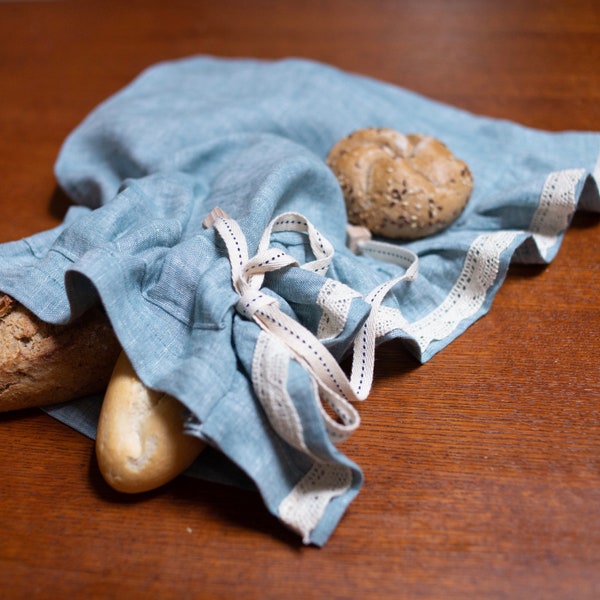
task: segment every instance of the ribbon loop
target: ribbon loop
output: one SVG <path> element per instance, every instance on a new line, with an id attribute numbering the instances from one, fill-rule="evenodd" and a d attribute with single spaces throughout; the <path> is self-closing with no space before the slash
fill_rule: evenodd
<path id="1" fill-rule="evenodd" d="M 248 281 L 255 280 L 254 287 L 259 288 L 262 284 L 264 274 L 275 271 L 288 266 L 298 265 L 297 261 L 292 257 L 282 250 L 274 248 L 270 248 L 247 261 L 243 269 L 242 277 Z"/>
<path id="2" fill-rule="evenodd" d="M 371 312 L 354 341 L 354 351 L 351 376 L 351 384 L 359 400 L 366 399 L 371 389 L 373 378 L 375 349 L 377 337 L 377 327 L 382 303 L 389 291 L 400 282 L 408 282 L 416 279 L 418 272 L 418 257 L 415 253 L 391 243 L 371 240 L 369 232 L 365 237 L 364 229 L 349 229 L 348 233 L 356 253 L 367 255 L 373 258 L 398 265 L 404 268 L 404 273 L 377 286 L 364 298 L 371 306 Z"/>
<path id="3" fill-rule="evenodd" d="M 321 341 L 300 323 L 282 311 L 276 298 L 261 291 L 265 274 L 293 265 L 317 273 L 325 273 L 332 261 L 334 250 L 332 246 L 307 219 L 297 213 L 286 213 L 272 220 L 260 240 L 257 253 L 253 258 L 249 258 L 246 239 L 238 223 L 217 207 L 204 221 L 205 227 L 214 227 L 225 243 L 231 267 L 232 285 L 240 297 L 235 308 L 240 315 L 257 323 L 261 329 L 280 342 L 290 355 L 307 370 L 315 386 L 315 397 L 319 402 L 319 409 L 328 438 L 335 444 L 347 438 L 359 425 L 360 418 L 352 403 L 367 397 L 372 383 L 377 326 L 381 303 L 386 295 L 397 283 L 414 279 L 417 273 L 417 257 L 413 253 L 393 245 L 364 239 L 358 241 L 356 247 L 362 253 L 403 266 L 404 273 L 376 287 L 364 300 L 371 305 L 371 312 L 355 338 L 352 371 L 350 380 Z M 299 231 L 307 234 L 314 259 L 301 265 L 282 249 L 269 246 L 271 234 L 280 231 Z M 262 378 L 260 385 L 255 384 L 255 391 L 264 405 L 273 394 L 266 387 Z M 273 423 L 276 431 L 284 431 L 285 423 Z"/>
<path id="4" fill-rule="evenodd" d="M 292 357 L 306 369 L 316 386 L 316 396 L 321 403 L 319 408 L 328 436 L 334 444 L 347 438 L 359 426 L 360 418 L 352 403 L 357 399 L 346 375 L 326 347 L 307 329 L 300 323 L 283 312 L 276 299 L 260 291 L 266 273 L 294 265 L 318 272 L 327 270 L 333 255 L 333 248 L 304 217 L 291 212 L 274 219 L 267 228 L 260 241 L 257 255 L 249 259 L 245 236 L 238 224 L 219 209 L 215 209 L 204 222 L 205 226 L 215 228 L 225 243 L 231 266 L 232 285 L 240 296 L 236 306 L 237 312 L 245 318 L 254 320 L 263 330 L 280 341 Z M 272 231 L 284 231 L 286 227 L 293 231 L 300 231 L 308 234 L 315 260 L 304 265 L 298 265 L 297 261 L 283 250 L 268 246 Z M 278 423 L 272 423 L 277 430 Z"/>

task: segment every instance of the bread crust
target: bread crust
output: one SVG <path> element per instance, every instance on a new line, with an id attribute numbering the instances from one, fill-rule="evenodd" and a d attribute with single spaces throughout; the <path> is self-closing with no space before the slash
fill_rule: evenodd
<path id="1" fill-rule="evenodd" d="M 73 323 L 66 325 L 51 325 L 41 320 L 10 296 L 0 293 L 0 412 L 58 403 L 89 395 L 104 392 L 120 352 L 120 346 L 106 315 L 100 307 L 91 309 Z"/>
<path id="2" fill-rule="evenodd" d="M 403 134 L 388 128 L 367 128 L 355 132 L 337 142 L 331 150 L 327 158 L 327 163 L 337 177 L 344 195 L 350 224 L 365 226 L 374 234 L 396 239 L 417 239 L 439 232 L 456 220 L 466 206 L 473 188 L 473 177 L 467 164 L 453 155 L 449 149 L 438 139 L 420 134 Z"/>

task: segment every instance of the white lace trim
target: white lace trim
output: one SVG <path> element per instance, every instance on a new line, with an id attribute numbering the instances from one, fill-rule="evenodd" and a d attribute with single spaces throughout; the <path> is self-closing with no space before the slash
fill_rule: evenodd
<path id="1" fill-rule="evenodd" d="M 529 230 L 532 234 L 542 258 L 547 259 L 550 250 L 556 243 L 558 235 L 567 229 L 570 219 L 576 208 L 576 187 L 585 173 L 585 169 L 571 169 L 550 173 L 543 187 L 538 206 L 530 223 Z"/>
<path id="2" fill-rule="evenodd" d="M 464 319 L 471 318 L 481 309 L 489 289 L 493 284 L 498 274 L 501 255 L 521 232 L 500 231 L 481 235 L 476 238 L 468 251 L 463 268 L 456 283 L 444 301 L 433 312 L 410 324 L 396 308 L 379 308 L 377 334 L 380 338 L 395 329 L 401 329 L 415 339 L 421 351 L 425 351 L 433 341 L 443 339 L 451 334 Z M 518 259 L 526 262 L 536 262 L 536 256 L 541 255 L 544 260 L 556 243 L 559 235 L 565 230 L 576 207 L 576 188 L 585 172 L 582 168 L 553 172 L 548 175 L 542 190 L 537 208 L 532 218 L 529 229 L 534 241 L 537 252 L 524 244 L 518 251 Z"/>
<path id="3" fill-rule="evenodd" d="M 470 318 L 478 312 L 485 301 L 487 292 L 498 276 L 501 255 L 514 241 L 519 232 L 501 231 L 480 235 L 474 240 L 467 253 L 463 267 L 456 282 L 443 302 L 427 315 L 412 323 L 407 320 L 399 309 L 385 306 L 374 306 L 373 310 L 376 316 L 375 325 L 375 335 L 378 340 L 395 329 L 402 329 L 414 339 L 423 353 L 434 340 L 443 339 L 452 333 L 464 319 Z"/>
<path id="4" fill-rule="evenodd" d="M 318 340 L 325 340 L 337 337 L 343 330 L 346 324 L 353 299 L 360 297 L 360 294 L 348 286 L 340 282 L 330 279 L 328 279 L 321 289 L 317 297 L 316 302 L 323 311 L 318 327 L 317 336 Z"/>
<path id="5" fill-rule="evenodd" d="M 300 534 L 305 544 L 310 543 L 310 534 L 318 524 L 330 501 L 334 498 L 344 494 L 350 487 L 352 483 L 352 472 L 348 467 L 331 463 L 315 463 L 305 476 L 300 480 L 284 500 L 279 504 L 279 514 L 281 519 L 293 530 Z"/>
<path id="6" fill-rule="evenodd" d="M 252 366 L 252 378 L 253 386 L 271 424 L 280 436 L 292 446 L 310 455 L 311 454 L 304 441 L 303 429 L 300 418 L 287 390 L 288 370 L 290 355 L 284 346 L 275 338 L 261 331 L 254 350 Z"/>
<path id="7" fill-rule="evenodd" d="M 390 332 L 400 328 L 405 330 L 410 324 L 408 320 L 403 315 L 400 309 L 394 308 L 387 306 L 381 306 L 378 311 L 377 318 L 377 325 L 376 334 L 378 339 L 383 337 Z"/>
<path id="8" fill-rule="evenodd" d="M 510 245 L 514 240 L 517 234 L 513 232 L 497 232 L 489 234 L 482 234 L 475 239 L 468 251 L 463 268 L 455 284 L 446 298 L 437 308 L 424 317 L 408 325 L 405 329 L 417 342 L 423 352 L 432 341 L 443 339 L 452 333 L 464 319 L 474 316 L 481 308 L 486 298 L 487 292 L 494 282 L 499 272 L 500 256 Z"/>

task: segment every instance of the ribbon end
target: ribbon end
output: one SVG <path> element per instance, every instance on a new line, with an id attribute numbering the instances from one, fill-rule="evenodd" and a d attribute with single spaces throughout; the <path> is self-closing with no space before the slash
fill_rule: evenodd
<path id="1" fill-rule="evenodd" d="M 218 218 L 229 219 L 229 215 L 223 211 L 220 207 L 215 207 L 203 221 L 203 226 L 207 229 L 212 227 Z"/>
<path id="2" fill-rule="evenodd" d="M 361 254 L 361 244 L 370 241 L 372 237 L 370 230 L 365 227 L 348 224 L 346 229 L 347 233 L 347 244 L 351 251 L 356 254 Z"/>

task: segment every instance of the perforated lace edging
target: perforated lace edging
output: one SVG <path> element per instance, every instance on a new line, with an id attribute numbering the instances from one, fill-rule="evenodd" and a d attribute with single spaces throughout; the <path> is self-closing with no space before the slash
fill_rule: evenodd
<path id="1" fill-rule="evenodd" d="M 545 259 L 558 240 L 558 236 L 567 228 L 570 218 L 576 207 L 576 188 L 585 172 L 581 169 L 552 172 L 548 175 L 541 192 L 537 209 L 532 217 L 528 231 L 502 231 L 478 235 L 467 252 L 463 267 L 456 282 L 443 302 L 429 314 L 414 322 L 408 322 L 399 310 L 386 307 L 380 308 L 377 336 L 382 337 L 397 329 L 402 330 L 415 340 L 421 353 L 425 352 L 432 342 L 444 339 L 452 334 L 463 321 L 476 315 L 482 307 L 489 291 L 498 276 L 501 256 L 514 242 L 517 236 L 530 235 L 541 258 Z M 540 262 L 529 255 L 527 262 Z"/>

